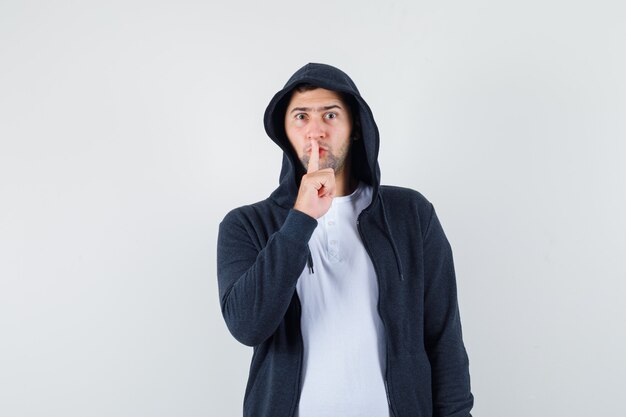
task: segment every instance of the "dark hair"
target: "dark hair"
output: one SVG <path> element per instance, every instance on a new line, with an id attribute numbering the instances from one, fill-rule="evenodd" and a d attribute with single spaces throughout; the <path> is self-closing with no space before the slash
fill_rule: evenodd
<path id="1" fill-rule="evenodd" d="M 317 86 L 309 83 L 301 83 L 299 84 L 298 84 L 293 88 L 292 93 L 296 91 L 300 93 L 313 90 L 321 88 Z"/>

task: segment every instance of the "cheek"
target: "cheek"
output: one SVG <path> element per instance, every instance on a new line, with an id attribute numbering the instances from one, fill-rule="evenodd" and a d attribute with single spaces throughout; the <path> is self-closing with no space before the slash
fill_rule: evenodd
<path id="1" fill-rule="evenodd" d="M 346 123 L 345 123 L 340 126 L 340 131 L 341 129 L 342 136 L 350 136 L 351 128 L 350 124 Z"/>
<path id="2" fill-rule="evenodd" d="M 296 154 L 297 155 L 301 155 L 303 152 L 303 143 L 299 140 L 298 140 L 292 135 L 288 135 L 289 142 L 293 150 L 295 150 Z"/>
<path id="3" fill-rule="evenodd" d="M 285 126 L 285 132 L 288 139 L 288 140 L 293 147 L 297 149 L 298 147 L 298 142 L 297 137 L 298 139 L 297 130 L 290 126 Z"/>
<path id="4" fill-rule="evenodd" d="M 296 152 L 296 154 L 300 154 L 301 150 L 301 147 L 299 143 L 295 141 L 291 140 L 290 141 L 291 146 Z"/>

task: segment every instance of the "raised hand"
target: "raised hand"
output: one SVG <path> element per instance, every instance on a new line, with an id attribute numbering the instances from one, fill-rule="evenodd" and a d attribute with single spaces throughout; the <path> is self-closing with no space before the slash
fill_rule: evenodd
<path id="1" fill-rule="evenodd" d="M 319 143 L 315 140 L 311 140 L 311 147 L 307 172 L 302 178 L 296 201 L 294 205 L 294 209 L 298 210 L 316 219 L 322 217 L 330 208 L 335 192 L 335 177 L 333 168 L 319 169 Z"/>

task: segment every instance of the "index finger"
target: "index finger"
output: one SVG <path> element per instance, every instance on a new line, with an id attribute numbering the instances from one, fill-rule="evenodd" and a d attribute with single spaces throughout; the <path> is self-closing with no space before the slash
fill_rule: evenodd
<path id="1" fill-rule="evenodd" d="M 310 152 L 308 165 L 307 169 L 307 173 L 311 173 L 315 172 L 319 170 L 319 145 L 316 140 L 311 140 L 311 148 Z"/>

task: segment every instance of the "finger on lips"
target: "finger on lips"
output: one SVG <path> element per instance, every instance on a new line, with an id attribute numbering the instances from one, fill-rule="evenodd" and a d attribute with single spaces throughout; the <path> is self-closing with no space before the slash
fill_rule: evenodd
<path id="1" fill-rule="evenodd" d="M 311 145 L 307 173 L 311 173 L 315 172 L 319 170 L 319 145 L 316 140 L 311 140 Z"/>

